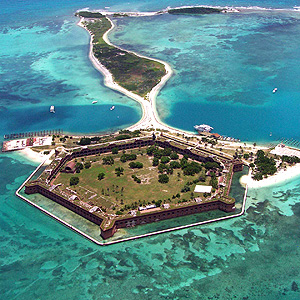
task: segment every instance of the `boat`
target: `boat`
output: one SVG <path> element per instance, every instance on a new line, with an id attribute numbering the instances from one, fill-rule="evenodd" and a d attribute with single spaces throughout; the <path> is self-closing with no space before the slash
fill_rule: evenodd
<path id="1" fill-rule="evenodd" d="M 110 109 L 111 111 L 115 109 L 115 106 L 112 106 Z"/>
<path id="2" fill-rule="evenodd" d="M 199 132 L 209 132 L 214 129 L 214 128 L 210 126 L 205 124 L 200 124 L 202 125 L 195 125 L 194 128 L 196 130 Z"/>
<path id="3" fill-rule="evenodd" d="M 50 106 L 50 113 L 55 113 L 55 108 L 52 104 L 52 106 Z"/>
<path id="4" fill-rule="evenodd" d="M 276 93 L 278 89 L 276 88 L 274 88 L 273 91 L 273 93 Z"/>
<path id="5" fill-rule="evenodd" d="M 92 104 L 96 104 L 98 102 L 96 101 L 92 101 Z"/>

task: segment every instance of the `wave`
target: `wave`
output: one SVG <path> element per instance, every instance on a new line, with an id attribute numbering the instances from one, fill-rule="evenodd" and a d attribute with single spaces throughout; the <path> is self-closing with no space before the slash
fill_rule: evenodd
<path id="1" fill-rule="evenodd" d="M 289 12 L 300 12 L 300 6 L 295 6 L 291 8 L 275 8 L 271 7 L 249 6 L 221 6 L 201 5 L 182 5 L 184 6 L 173 7 L 173 8 L 169 6 L 164 9 L 158 10 L 160 11 L 150 12 L 143 12 L 139 11 L 131 12 L 121 12 L 121 13 L 125 15 L 125 14 L 132 17 L 138 17 L 151 16 L 168 13 L 168 10 L 173 9 L 191 8 L 198 7 L 215 8 L 223 10 L 223 12 L 230 13 L 234 13 L 246 11 L 266 11 Z M 109 11 L 109 7 L 105 7 L 105 11 L 104 9 L 95 9 L 90 11 L 103 13 L 105 15 L 112 15 L 119 12 Z M 89 10 L 89 6 L 85 8 L 79 9 L 77 11 Z"/>

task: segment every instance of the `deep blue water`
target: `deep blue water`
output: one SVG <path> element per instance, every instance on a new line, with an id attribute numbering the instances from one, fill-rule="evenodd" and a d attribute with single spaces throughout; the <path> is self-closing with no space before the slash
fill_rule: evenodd
<path id="1" fill-rule="evenodd" d="M 0 299 L 228 299 L 300 299 L 300 278 L 299 267 L 300 179 L 296 178 L 277 186 L 249 191 L 245 215 L 241 218 L 207 226 L 203 226 L 103 248 L 97 247 L 15 197 L 14 192 L 37 165 L 16 153 L 0 154 Z M 168 61 L 175 71 L 175 75 L 157 97 L 160 117 L 169 124 L 186 129 L 199 122 L 212 124 L 217 132 L 251 140 L 256 137 L 263 141 L 267 140 L 271 130 L 275 140 L 279 135 L 299 139 L 299 14 L 273 12 L 235 16 L 193 18 L 164 16 L 160 19 L 119 20 L 120 27 L 112 37 L 115 42 Z M 88 59 L 88 35 L 75 25 L 74 11 L 82 7 L 99 8 L 110 6 L 110 10 L 154 10 L 186 4 L 199 4 L 194 1 L 105 1 L 5 1 L 0 1 L 0 133 L 59 128 L 74 132 L 99 132 L 124 127 L 137 121 L 141 110 L 135 102 L 105 87 L 101 75 L 93 69 Z M 300 1 L 261 1 L 203 0 L 201 4 L 290 8 L 296 5 L 300 6 Z M 56 105 L 56 115 L 48 113 L 49 105 Z M 275 85 L 280 89 L 274 96 L 271 92 Z M 117 105 L 113 112 L 108 111 L 111 105 Z M 97 105 L 91 105 L 92 100 L 98 100 Z"/>
<path id="2" fill-rule="evenodd" d="M 118 105 L 112 112 L 110 109 L 110 105 L 93 104 L 95 105 L 56 106 L 55 107 L 55 114 L 49 113 L 49 106 L 34 106 L 30 108 L 18 109 L 7 109 L 0 111 L 0 122 L 1 134 L 34 131 L 57 129 L 63 129 L 64 133 L 82 133 L 89 134 L 103 132 L 111 132 L 122 129 L 138 121 L 140 116 L 137 112 L 124 105 Z"/>

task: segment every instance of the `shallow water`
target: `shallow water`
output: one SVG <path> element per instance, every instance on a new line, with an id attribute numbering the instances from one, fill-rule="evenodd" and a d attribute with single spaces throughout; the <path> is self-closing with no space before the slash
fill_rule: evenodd
<path id="1" fill-rule="evenodd" d="M 0 293 L 1 299 L 213 299 L 299 299 L 299 237 L 300 207 L 298 202 L 300 191 L 300 178 L 295 178 L 284 185 L 249 191 L 245 215 L 240 218 L 107 247 L 98 247 L 38 211 L 14 196 L 14 192 L 36 166 L 16 153 L 0 155 Z M 112 38 L 116 42 L 169 62 L 177 72 L 158 97 L 158 107 L 162 118 L 171 125 L 187 129 L 199 122 L 209 122 L 220 133 L 251 139 L 255 132 L 260 140 L 266 140 L 272 130 L 274 139 L 279 135 L 298 137 L 299 126 L 295 125 L 298 114 L 299 86 L 294 84 L 299 72 L 295 66 L 299 65 L 299 50 L 297 40 L 299 36 L 299 17 L 293 14 L 270 14 L 248 14 L 237 17 L 233 16 L 194 18 L 163 17 L 155 20 L 144 19 L 122 20 L 121 27 Z M 51 118 L 60 118 L 59 128 L 77 132 L 91 127 L 96 132 L 122 127 L 134 122 L 141 114 L 137 104 L 127 98 L 104 87 L 102 78 L 92 67 L 87 58 L 88 35 L 75 25 L 75 18 L 71 16 L 76 9 L 88 6 L 92 8 L 111 6 L 111 10 L 159 10 L 169 5 L 180 6 L 180 1 L 130 1 L 116 1 L 112 4 L 101 1 L 1 1 L 0 6 L 1 17 L 0 81 L 1 131 L 14 130 L 21 132 L 41 126 L 52 127 L 58 123 Z M 205 4 L 253 5 L 291 8 L 300 1 L 221 1 L 201 1 Z M 233 113 L 234 117 L 227 120 L 227 129 L 219 111 L 216 117 L 218 123 L 212 124 L 213 119 L 207 111 L 217 109 Z M 119 105 L 121 121 L 105 119 L 107 109 L 116 102 L 115 118 Z M 243 95 L 252 88 L 251 101 L 246 105 L 241 94 L 235 91 L 240 86 Z M 222 86 L 231 99 L 215 99 L 214 95 L 221 95 Z M 49 105 L 57 106 L 57 115 L 48 114 Z M 277 95 L 270 94 L 275 84 L 279 87 Z M 263 48 L 271 41 L 273 46 L 267 51 Z M 94 99 L 98 100 L 98 106 L 89 105 Z M 135 40 L 129 35 L 135 29 Z M 258 121 L 253 121 L 253 114 L 257 114 Z M 183 4 L 196 3 L 189 0 Z M 203 64 L 199 75 L 199 64 Z"/>
<path id="2" fill-rule="evenodd" d="M 278 140 L 282 137 L 300 139 L 300 130 L 298 125 L 299 113 L 298 104 L 300 100 L 297 79 L 300 75 L 298 66 L 299 62 L 300 12 L 263 11 L 254 13 L 247 12 L 238 14 L 200 16 L 173 16 L 167 15 L 141 19 L 127 18 L 116 21 L 120 25 L 111 38 L 114 43 L 164 60 L 171 65 L 175 73 L 160 93 L 157 99 L 158 112 L 162 120 L 168 124 L 184 130 L 192 131 L 195 124 L 208 124 L 214 127 L 214 131 L 222 135 L 231 136 L 244 140 L 263 142 Z M 276 93 L 271 93 L 275 86 L 279 89 Z"/>
<path id="3" fill-rule="evenodd" d="M 0 266 L 2 277 L 0 288 L 2 296 L 6 299 L 22 298 L 27 299 L 106 299 L 140 299 L 141 295 L 146 299 L 182 299 L 186 298 L 193 299 L 206 298 L 218 299 L 299 299 L 299 293 L 297 286 L 300 282 L 298 263 L 299 259 L 299 205 L 296 200 L 300 192 L 300 179 L 289 182 L 287 186 L 264 189 L 250 191 L 247 199 L 246 214 L 240 218 L 215 224 L 188 229 L 131 242 L 99 248 L 13 196 L 14 191 L 34 168 L 16 155 L 12 154 L 2 158 L 0 165 L 8 171 L 7 178 L 12 183 L 1 190 L 1 251 Z M 15 178 L 16 171 L 20 176 Z"/>

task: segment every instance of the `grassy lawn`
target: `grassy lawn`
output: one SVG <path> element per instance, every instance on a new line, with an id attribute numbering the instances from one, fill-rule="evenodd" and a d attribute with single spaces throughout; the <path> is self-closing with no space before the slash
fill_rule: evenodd
<path id="1" fill-rule="evenodd" d="M 153 201 L 164 200 L 168 203 L 176 203 L 180 200 L 184 199 L 189 200 L 191 197 L 191 192 L 194 190 L 195 184 L 190 185 L 190 192 L 181 193 L 181 189 L 189 182 L 193 181 L 201 176 L 205 177 L 204 167 L 200 173 L 193 176 L 185 176 L 181 169 L 174 169 L 173 175 L 169 175 L 169 182 L 164 184 L 158 182 L 158 167 L 153 167 L 152 164 L 153 157 L 147 155 L 144 150 L 132 150 L 125 152 L 128 154 L 133 153 L 137 154 L 137 159 L 133 162 L 139 162 L 143 163 L 143 169 L 131 169 L 129 166 L 130 160 L 124 163 L 119 160 L 122 153 L 88 157 L 85 158 L 84 162 L 90 161 L 92 166 L 88 169 L 83 169 L 80 173 L 70 174 L 62 173 L 55 179 L 55 184 L 62 183 L 64 187 L 70 187 L 70 177 L 75 176 L 79 177 L 79 185 L 71 187 L 74 190 L 79 194 L 81 199 L 85 202 L 104 207 L 110 211 L 114 207 L 118 210 L 125 206 L 136 202 L 140 205 L 145 205 Z M 102 165 L 102 159 L 106 156 L 112 156 L 114 159 L 114 165 Z M 115 173 L 115 169 L 121 166 L 124 170 L 124 175 L 118 176 Z M 98 174 L 102 172 L 105 173 L 105 178 L 98 181 Z M 134 175 L 141 179 L 141 183 L 135 182 L 131 175 Z M 208 184 L 210 177 L 207 177 L 204 184 Z M 181 198 L 172 198 L 179 193 Z M 79 158 L 77 161 L 82 162 Z"/>

